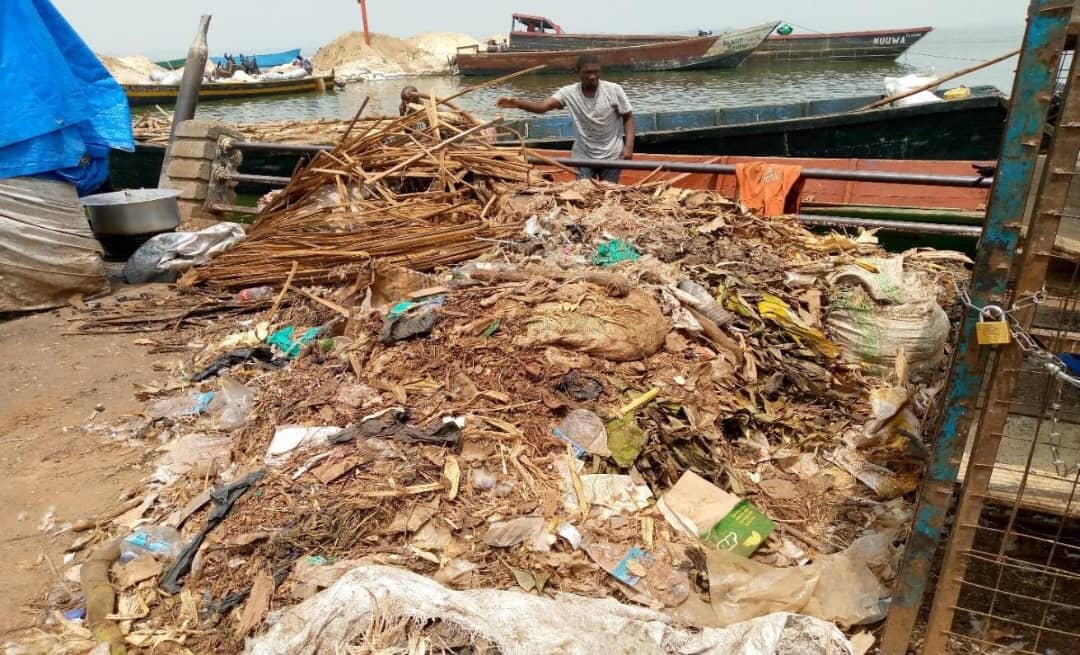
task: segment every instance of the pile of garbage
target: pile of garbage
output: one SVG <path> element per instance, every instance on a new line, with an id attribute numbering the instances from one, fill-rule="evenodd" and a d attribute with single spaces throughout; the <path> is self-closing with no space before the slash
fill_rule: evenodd
<path id="1" fill-rule="evenodd" d="M 271 199 L 245 242 L 184 276 L 188 302 L 203 309 L 225 297 L 229 313 L 185 333 L 183 346 L 197 349 L 158 387 L 139 389 L 149 405 L 127 432 L 158 450 L 155 474 L 112 515 L 72 525 L 72 572 L 82 591 L 52 595 L 50 648 L 84 649 L 96 642 L 186 652 L 246 652 L 288 654 L 400 648 L 402 652 L 592 652 L 619 644 L 637 652 L 742 653 L 749 641 L 762 653 L 863 653 L 873 639 L 859 630 L 883 619 L 926 453 L 921 430 L 941 380 L 950 337 L 946 308 L 955 307 L 953 279 L 965 276 L 962 255 L 922 250 L 890 256 L 870 233 L 814 235 L 792 218 L 761 219 L 713 192 L 671 188 L 662 182 L 624 188 L 585 181 L 553 185 L 480 136 L 484 124 L 443 120 L 435 104 L 372 132 L 355 134 L 297 174 L 288 188 Z"/>

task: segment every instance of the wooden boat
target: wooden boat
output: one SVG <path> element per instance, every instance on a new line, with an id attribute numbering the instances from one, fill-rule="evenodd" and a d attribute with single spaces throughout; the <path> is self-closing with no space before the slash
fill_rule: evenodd
<path id="1" fill-rule="evenodd" d="M 980 225 L 983 220 L 989 189 L 976 187 L 946 187 L 812 179 L 805 181 L 802 193 L 803 212 L 814 215 L 961 225 Z M 649 160 L 700 163 L 733 164 L 759 161 L 823 169 L 967 176 L 974 175 L 973 165 L 993 162 L 794 158 L 687 155 L 648 155 Z M 113 151 L 110 158 L 111 184 L 116 189 L 156 186 L 166 147 L 159 144 L 137 144 L 135 153 Z M 245 152 L 241 171 L 259 175 L 290 176 L 301 156 L 294 153 Z M 674 180 L 675 186 L 694 189 L 713 189 L 733 199 L 736 195 L 735 177 L 729 174 L 683 174 L 663 173 L 658 178 Z M 256 196 L 271 190 L 267 185 L 242 182 L 237 188 L 238 193 Z M 621 183 L 633 184 L 650 175 L 650 171 L 623 171 Z M 569 179 L 570 174 L 554 167 L 543 169 L 557 179 Z M 568 157 L 568 150 L 539 150 L 541 154 L 551 157 Z"/>
<path id="2" fill-rule="evenodd" d="M 934 29 L 931 27 L 917 27 L 889 30 L 815 34 L 771 35 L 750 57 L 750 62 L 782 61 L 791 62 L 836 61 L 894 61 L 909 48 Z"/>
<path id="3" fill-rule="evenodd" d="M 584 54 L 593 54 L 599 57 L 606 71 L 655 71 L 734 68 L 741 64 L 754 49 L 758 47 L 779 23 L 773 22 L 724 34 L 637 45 L 630 45 L 615 47 L 541 51 L 480 52 L 478 46 L 460 49 L 455 59 L 456 68 L 461 75 L 498 75 L 541 65 L 545 65 L 544 73 L 564 73 L 574 71 L 577 58 Z"/>
<path id="4" fill-rule="evenodd" d="M 514 13 L 512 17 L 512 24 L 508 42 L 511 51 L 550 51 L 616 47 L 632 45 L 641 45 L 690 39 L 690 36 L 674 34 L 614 34 L 592 33 L 566 33 L 562 27 L 545 17 Z"/>
<path id="5" fill-rule="evenodd" d="M 269 68 L 288 64 L 295 60 L 301 53 L 301 49 L 293 49 L 279 52 L 254 55 L 256 61 L 260 68 Z M 186 63 L 186 58 L 179 58 L 177 59 L 155 62 L 157 66 L 172 70 L 183 68 Z M 223 56 L 209 57 L 214 64 L 222 64 L 225 60 Z M 239 52 L 234 56 L 239 57 Z"/>
<path id="6" fill-rule="evenodd" d="M 750 62 L 771 61 L 894 61 L 909 48 L 931 31 L 933 27 L 915 27 L 886 30 L 834 33 L 792 34 L 788 35 L 772 34 L 748 56 Z M 546 17 L 513 13 L 511 31 L 509 37 L 509 48 L 514 51 L 560 50 L 616 47 L 651 44 L 692 38 L 684 35 L 656 34 L 604 34 L 566 33 L 563 28 Z"/>
<path id="7" fill-rule="evenodd" d="M 986 160 L 998 157 L 1007 111 L 1007 99 L 994 86 L 972 87 L 968 98 L 921 105 L 853 112 L 882 96 L 863 96 L 773 105 L 756 105 L 634 114 L 637 130 L 636 149 L 638 153 L 751 155 L 755 156 L 938 160 Z M 524 137 L 529 146 L 569 150 L 575 132 L 571 116 L 562 114 L 511 121 L 506 125 Z"/>
<path id="8" fill-rule="evenodd" d="M 200 101 L 265 97 L 278 95 L 308 93 L 322 93 L 334 87 L 334 75 L 329 75 L 287 80 L 277 80 L 261 82 L 224 82 L 204 83 L 199 94 Z M 145 84 L 147 85 L 122 85 L 131 106 L 162 104 L 175 104 L 180 85 Z"/>

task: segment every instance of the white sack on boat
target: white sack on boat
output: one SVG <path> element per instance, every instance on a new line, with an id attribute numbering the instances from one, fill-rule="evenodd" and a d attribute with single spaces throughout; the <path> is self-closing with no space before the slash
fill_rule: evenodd
<path id="1" fill-rule="evenodd" d="M 937 78 L 932 73 L 927 75 L 912 74 L 901 77 L 885 77 L 885 88 L 887 96 L 899 95 L 934 82 Z M 944 101 L 928 89 L 913 95 L 893 102 L 891 106 L 900 107 L 942 102 Z"/>

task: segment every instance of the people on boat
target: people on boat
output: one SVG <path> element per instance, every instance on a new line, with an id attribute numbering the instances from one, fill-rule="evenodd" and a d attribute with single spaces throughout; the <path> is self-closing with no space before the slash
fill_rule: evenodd
<path id="1" fill-rule="evenodd" d="M 299 54 L 292 62 L 293 66 L 303 68 L 310 76 L 313 72 L 313 65 L 311 61 Z"/>
<path id="2" fill-rule="evenodd" d="M 411 85 L 405 87 L 401 90 L 400 97 L 401 101 L 399 107 L 399 115 L 404 116 L 409 113 L 411 104 L 419 104 L 422 100 L 421 95 L 416 87 Z"/>
<path id="3" fill-rule="evenodd" d="M 580 82 L 562 87 L 551 96 L 541 101 L 526 100 L 511 96 L 500 97 L 495 105 L 501 108 L 511 108 L 541 114 L 557 109 L 568 109 L 575 125 L 575 139 L 572 151 L 573 158 L 599 160 L 632 159 L 634 150 L 635 129 L 631 104 L 624 90 L 620 85 L 601 79 L 602 66 L 598 56 L 586 53 L 578 58 L 576 64 Z M 578 179 L 597 179 L 617 183 L 620 175 L 619 168 L 582 167 L 578 169 Z"/>

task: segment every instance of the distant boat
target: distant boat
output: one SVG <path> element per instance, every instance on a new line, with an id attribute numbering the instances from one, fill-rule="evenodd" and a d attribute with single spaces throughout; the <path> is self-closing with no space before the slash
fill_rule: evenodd
<path id="1" fill-rule="evenodd" d="M 931 26 L 886 30 L 836 33 L 772 34 L 748 57 L 750 62 L 771 61 L 893 61 L 933 29 Z M 660 43 L 694 38 L 688 36 L 668 34 L 604 34 L 568 33 L 559 25 L 545 17 L 514 13 L 508 42 L 510 51 L 538 51 L 619 47 Z"/>
<path id="2" fill-rule="evenodd" d="M 546 66 L 542 73 L 564 73 L 573 71 L 578 57 L 584 54 L 597 55 L 606 71 L 653 71 L 736 68 L 749 56 L 780 23 L 776 21 L 741 30 L 717 35 L 669 40 L 646 44 L 611 47 L 589 47 L 581 49 L 533 51 L 480 52 L 477 46 L 459 49 L 455 62 L 458 72 L 463 75 L 496 75 L 521 70 L 540 65 Z"/>
<path id="3" fill-rule="evenodd" d="M 511 51 L 548 51 L 619 47 L 624 46 L 641 45 L 691 39 L 691 36 L 672 34 L 613 34 L 591 33 L 566 33 L 563 28 L 546 17 L 514 13 L 512 17 L 512 24 L 508 43 Z"/>
<path id="4" fill-rule="evenodd" d="M 257 63 L 260 68 L 270 68 L 291 63 L 300 55 L 302 49 L 295 49 L 281 52 L 254 55 Z M 186 58 L 180 58 L 171 60 L 156 62 L 156 65 L 171 70 L 182 68 L 186 62 Z M 225 62 L 224 56 L 218 56 L 209 58 L 215 64 L 221 64 Z M 234 56 L 239 57 L 239 52 Z"/>
<path id="5" fill-rule="evenodd" d="M 998 157 L 1008 108 L 1007 98 L 994 86 L 972 87 L 970 97 L 934 103 L 855 112 L 859 108 L 882 98 L 878 95 L 778 104 L 635 113 L 636 131 L 635 152 L 644 153 L 768 156 L 795 157 L 946 160 L 990 160 Z M 575 134 L 571 116 L 560 114 L 509 121 L 505 126 L 523 137 L 528 146 L 569 150 Z"/>
<path id="6" fill-rule="evenodd" d="M 801 62 L 828 61 L 894 61 L 913 45 L 934 29 L 931 26 L 888 30 L 834 33 L 791 34 L 787 35 L 773 34 L 751 55 L 750 62 L 778 61 Z"/>
<path id="7" fill-rule="evenodd" d="M 334 76 L 331 75 L 259 82 L 203 83 L 199 95 L 200 101 L 249 98 L 289 94 L 324 92 L 334 87 Z M 144 84 L 146 85 L 123 85 L 130 106 L 161 104 L 175 104 L 180 85 Z"/>

